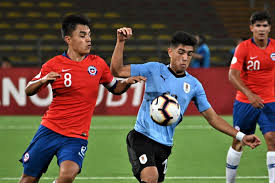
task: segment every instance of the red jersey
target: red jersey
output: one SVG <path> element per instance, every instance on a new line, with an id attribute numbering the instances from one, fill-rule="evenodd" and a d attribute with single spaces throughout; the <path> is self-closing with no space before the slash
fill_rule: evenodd
<path id="1" fill-rule="evenodd" d="M 43 116 L 41 124 L 54 131 L 65 136 L 86 139 L 88 139 L 89 132 L 92 115 L 96 104 L 98 93 L 99 84 L 103 84 L 108 87 L 112 87 L 115 83 L 115 80 L 108 66 L 103 59 L 95 55 L 89 55 L 83 60 L 81 62 L 73 61 L 68 58 L 64 55 L 58 55 L 44 64 L 40 72 L 32 81 L 38 80 L 42 78 L 52 71 L 61 74 L 62 77 L 51 83 L 53 95 L 53 100 L 48 110 Z"/>
<path id="2" fill-rule="evenodd" d="M 234 56 L 232 60 L 230 68 L 233 69 L 240 70 L 241 72 L 240 76 L 245 85 L 254 93 L 261 97 L 264 101 L 263 103 L 275 102 L 274 88 L 275 82 L 274 78 L 275 76 L 275 39 L 268 39 L 268 46 L 264 49 L 259 48 L 254 42 L 252 38 L 248 40 L 244 41 L 237 46 Z M 236 100 L 246 103 L 250 103 L 247 97 L 241 92 L 237 90 Z"/>

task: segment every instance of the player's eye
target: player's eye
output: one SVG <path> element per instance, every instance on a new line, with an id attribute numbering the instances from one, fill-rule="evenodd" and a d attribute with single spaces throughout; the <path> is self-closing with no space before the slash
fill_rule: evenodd
<path id="1" fill-rule="evenodd" d="M 192 56 L 193 54 L 193 52 L 188 52 L 188 56 Z"/>

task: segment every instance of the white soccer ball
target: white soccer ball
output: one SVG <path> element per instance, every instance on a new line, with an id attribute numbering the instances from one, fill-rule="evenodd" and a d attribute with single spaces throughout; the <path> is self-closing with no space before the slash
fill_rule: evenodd
<path id="1" fill-rule="evenodd" d="M 155 98 L 152 102 L 150 106 L 150 115 L 153 121 L 160 125 L 164 126 L 168 126 L 171 125 L 179 120 L 180 114 L 180 106 L 176 98 L 168 94 L 164 94 Z"/>

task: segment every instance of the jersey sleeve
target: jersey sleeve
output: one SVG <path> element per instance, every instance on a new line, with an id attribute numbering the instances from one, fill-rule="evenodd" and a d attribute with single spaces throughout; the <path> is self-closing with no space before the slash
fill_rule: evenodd
<path id="1" fill-rule="evenodd" d="M 234 55 L 231 62 L 230 69 L 242 70 L 242 69 L 246 55 L 247 50 L 245 45 L 243 41 L 242 43 L 241 43 L 236 47 Z"/>
<path id="2" fill-rule="evenodd" d="M 49 65 L 48 63 L 47 63 L 43 65 L 40 71 L 31 81 L 31 82 L 35 82 L 35 81 L 39 80 L 45 76 L 50 72 L 53 71 Z"/>
<path id="3" fill-rule="evenodd" d="M 131 64 L 131 76 L 143 76 L 147 77 L 149 74 L 150 76 L 151 70 L 152 69 L 157 67 L 157 63 L 151 62 L 147 62 L 149 63 L 141 64 Z"/>
<path id="4" fill-rule="evenodd" d="M 113 75 L 112 75 L 110 70 L 108 66 L 104 60 L 102 60 L 102 75 L 100 80 L 100 84 L 102 84 L 106 87 L 109 88 L 113 86 L 116 82 L 116 81 Z"/>
<path id="5" fill-rule="evenodd" d="M 194 102 L 199 112 L 202 112 L 210 108 L 211 106 L 208 101 L 204 90 L 201 84 L 201 83 L 198 82 L 197 87 L 196 85 L 196 90 L 195 95 L 193 99 Z"/>

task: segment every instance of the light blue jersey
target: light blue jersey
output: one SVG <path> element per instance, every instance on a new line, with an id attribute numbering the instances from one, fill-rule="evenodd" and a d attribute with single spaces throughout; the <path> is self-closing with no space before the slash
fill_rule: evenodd
<path id="1" fill-rule="evenodd" d="M 147 78 L 145 86 L 145 91 L 142 103 L 139 110 L 136 123 L 134 129 L 139 132 L 152 139 L 162 144 L 169 146 L 173 146 L 173 139 L 175 128 L 180 122 L 175 123 L 170 126 L 163 126 L 159 125 L 152 120 L 150 116 L 150 105 L 153 99 L 158 96 L 164 93 L 170 93 L 170 95 L 176 95 L 181 109 L 181 115 L 183 115 L 192 99 L 194 101 L 196 106 L 201 113 L 211 107 L 207 100 L 205 92 L 200 82 L 194 77 L 186 72 L 186 74 L 181 76 L 175 75 L 171 69 L 167 66 L 161 63 L 155 62 L 150 62 L 143 64 L 131 64 L 131 76 L 143 76 Z"/>

